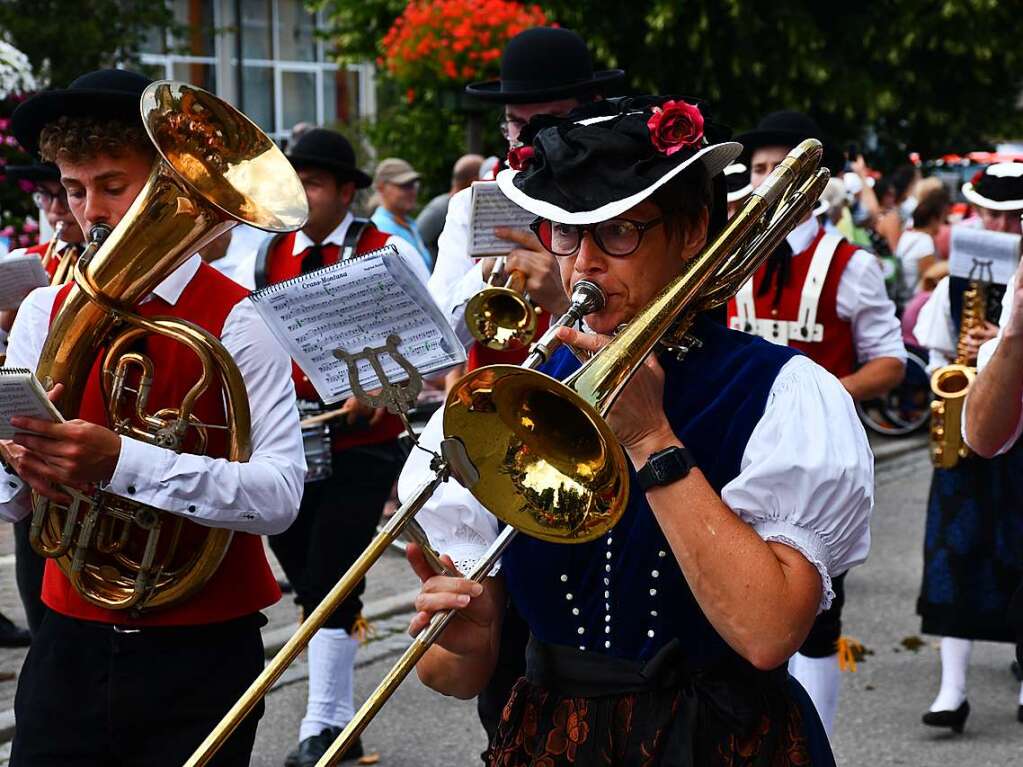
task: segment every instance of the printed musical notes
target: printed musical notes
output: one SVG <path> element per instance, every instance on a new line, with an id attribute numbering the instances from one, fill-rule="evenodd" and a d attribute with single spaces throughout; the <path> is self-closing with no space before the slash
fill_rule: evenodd
<path id="1" fill-rule="evenodd" d="M 23 368 L 0 368 L 0 439 L 11 439 L 17 431 L 10 425 L 10 418 L 14 416 L 22 416 L 51 421 L 55 423 L 64 421 L 60 414 L 49 400 L 44 391 L 32 372 Z"/>
<path id="2" fill-rule="evenodd" d="M 1012 276 L 1020 259 L 1021 235 L 993 231 L 962 225 L 952 226 L 949 263 L 950 273 L 953 276 L 989 282 L 998 285 L 1007 285 Z"/>
<path id="3" fill-rule="evenodd" d="M 469 255 L 474 257 L 507 254 L 515 247 L 514 243 L 495 237 L 494 228 L 499 226 L 526 229 L 536 216 L 523 209 L 507 198 L 498 186 L 497 181 L 473 182 L 472 191 L 470 222 Z"/>
<path id="4" fill-rule="evenodd" d="M 0 310 L 16 309 L 30 292 L 35 289 L 49 284 L 49 278 L 38 255 L 22 253 L 0 257 Z"/>
<path id="5" fill-rule="evenodd" d="M 255 292 L 250 298 L 274 334 L 306 374 L 326 404 L 333 404 L 350 396 L 352 390 L 346 367 L 333 353 L 338 348 L 353 353 L 383 345 L 390 334 L 397 334 L 402 339 L 398 351 L 425 376 L 451 367 L 464 361 L 464 349 L 423 285 L 392 245 L 379 250 Z M 363 360 L 358 363 L 359 380 L 365 390 L 379 387 L 380 382 L 369 363 Z M 400 366 L 385 355 L 383 362 L 384 372 L 394 383 L 408 378 Z"/>

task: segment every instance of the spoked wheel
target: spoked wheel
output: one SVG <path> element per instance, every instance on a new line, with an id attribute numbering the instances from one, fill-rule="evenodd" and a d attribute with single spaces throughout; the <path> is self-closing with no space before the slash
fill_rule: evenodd
<path id="1" fill-rule="evenodd" d="M 902 383 L 883 398 L 856 403 L 856 408 L 865 426 L 878 434 L 890 436 L 907 435 L 925 427 L 929 423 L 931 398 L 930 381 L 924 360 L 914 352 L 907 352 L 906 374 Z"/>

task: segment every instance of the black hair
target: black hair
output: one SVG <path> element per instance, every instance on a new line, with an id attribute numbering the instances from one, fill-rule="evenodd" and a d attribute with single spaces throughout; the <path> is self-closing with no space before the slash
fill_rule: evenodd
<path id="1" fill-rule="evenodd" d="M 651 195 L 650 199 L 660 210 L 664 219 L 663 224 L 668 238 L 682 237 L 687 229 L 698 221 L 700 215 L 705 209 L 711 214 L 713 207 L 713 185 L 709 176 L 702 163 L 696 162 L 673 179 L 662 186 Z M 708 238 L 713 234 L 708 227 Z"/>
<path id="2" fill-rule="evenodd" d="M 919 201 L 912 214 L 914 227 L 924 227 L 944 217 L 951 202 L 950 195 L 944 186 L 926 195 Z"/>

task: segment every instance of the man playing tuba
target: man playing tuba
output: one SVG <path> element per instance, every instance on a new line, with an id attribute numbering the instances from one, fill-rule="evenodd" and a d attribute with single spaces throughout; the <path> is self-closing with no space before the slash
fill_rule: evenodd
<path id="1" fill-rule="evenodd" d="M 245 298 L 247 292 L 192 255 L 131 309 L 136 315 L 190 321 L 218 339 L 240 370 L 252 415 L 251 456 L 246 463 L 227 460 L 216 425 L 226 423 L 224 398 L 215 386 L 201 397 L 192 414 L 211 426 L 204 456 L 177 452 L 110 431 L 99 365 L 93 365 L 77 412 L 65 412 L 66 424 L 22 420 L 17 427 L 35 433 L 18 436 L 9 450 L 12 471 L 0 492 L 0 515 L 14 521 L 29 514 L 29 489 L 42 499 L 68 504 L 70 492 L 92 495 L 96 488 L 194 522 L 197 529 L 235 531 L 220 565 L 199 591 L 171 605 L 149 611 L 106 609 L 80 594 L 53 558 L 46 563 L 42 594 L 47 610 L 21 673 L 15 705 L 17 727 L 10 763 L 24 766 L 137 764 L 179 766 L 262 669 L 261 611 L 281 597 L 258 536 L 283 532 L 297 515 L 305 467 L 289 361 Z M 99 223 L 115 228 L 146 183 L 156 154 L 140 119 L 140 97 L 150 81 L 124 69 L 83 74 L 66 89 L 44 92 L 20 105 L 13 118 L 14 134 L 26 148 L 57 164 L 73 215 L 86 233 Z M 23 304 L 12 331 L 8 365 L 36 369 L 51 324 L 73 289 L 69 286 L 38 289 Z M 153 360 L 155 371 L 146 410 L 179 407 L 173 391 L 195 364 L 162 337 L 144 336 L 131 348 Z M 219 764 L 247 766 L 259 715 L 251 717 L 225 746 Z M 60 396 L 62 381 L 54 381 L 53 400 Z"/>

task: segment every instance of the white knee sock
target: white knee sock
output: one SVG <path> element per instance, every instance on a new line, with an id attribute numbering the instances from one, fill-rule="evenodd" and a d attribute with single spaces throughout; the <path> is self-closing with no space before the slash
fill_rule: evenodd
<path id="1" fill-rule="evenodd" d="M 318 734 L 326 727 L 344 727 L 354 715 L 353 694 L 353 679 L 354 665 L 358 642 L 342 629 L 320 629 L 314 636 L 308 647 L 309 678 L 307 712 L 301 723 L 299 741 Z"/>
<path id="2" fill-rule="evenodd" d="M 837 654 L 822 658 L 813 658 L 797 653 L 789 661 L 789 672 L 804 688 L 813 702 L 821 719 L 829 739 L 831 738 L 837 709 L 840 685 L 840 672 Z"/>
<path id="3" fill-rule="evenodd" d="M 966 678 L 972 647 L 972 641 L 958 638 L 942 637 L 940 646 L 941 668 L 941 684 L 939 692 L 931 706 L 930 711 L 947 711 L 956 710 L 966 698 Z"/>

